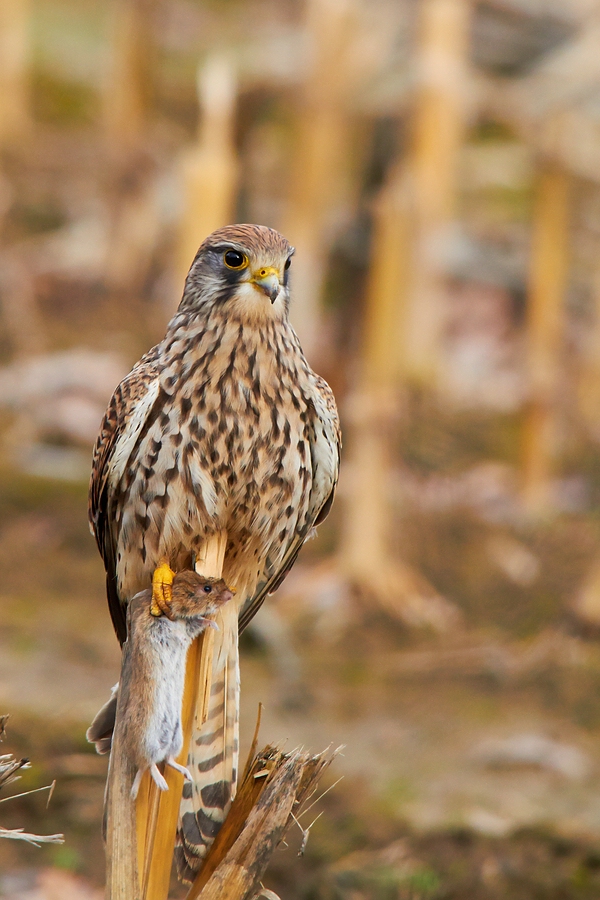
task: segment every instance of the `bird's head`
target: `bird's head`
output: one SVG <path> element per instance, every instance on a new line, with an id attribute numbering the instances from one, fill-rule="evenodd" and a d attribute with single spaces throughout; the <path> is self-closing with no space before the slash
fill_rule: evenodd
<path id="1" fill-rule="evenodd" d="M 268 227 L 254 224 L 238 224 L 224 227 L 211 234 L 200 247 L 188 274 L 180 309 L 188 311 L 201 310 L 217 306 L 227 307 L 227 312 L 260 321 L 269 318 L 283 318 L 287 313 L 289 302 L 288 275 L 294 249 L 282 235 Z"/>

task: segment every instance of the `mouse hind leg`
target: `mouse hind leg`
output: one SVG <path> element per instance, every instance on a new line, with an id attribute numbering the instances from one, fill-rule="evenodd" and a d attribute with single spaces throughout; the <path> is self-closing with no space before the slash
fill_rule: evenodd
<path id="1" fill-rule="evenodd" d="M 166 764 L 182 774 L 186 780 L 191 782 L 193 780 L 191 774 L 187 768 L 177 763 L 173 757 L 167 757 Z"/>
<path id="2" fill-rule="evenodd" d="M 131 790 L 131 796 L 132 800 L 136 800 L 141 782 L 145 769 L 141 768 L 137 771 Z"/>
<path id="3" fill-rule="evenodd" d="M 162 791 L 167 791 L 169 786 L 155 763 L 150 766 L 150 772 L 151 776 L 158 788 Z"/>
<path id="4" fill-rule="evenodd" d="M 152 764 L 149 768 L 151 776 L 160 791 L 167 791 L 168 787 L 167 783 L 156 764 Z M 141 781 L 146 769 L 140 768 L 138 770 L 133 783 L 131 791 L 131 798 L 135 800 L 138 794 Z"/>

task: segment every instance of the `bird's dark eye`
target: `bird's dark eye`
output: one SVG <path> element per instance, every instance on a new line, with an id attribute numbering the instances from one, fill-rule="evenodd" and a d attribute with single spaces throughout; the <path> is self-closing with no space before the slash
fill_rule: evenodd
<path id="1" fill-rule="evenodd" d="M 248 264 L 248 259 L 245 254 L 235 250 L 227 250 L 224 254 L 223 259 L 226 266 L 232 269 L 240 269 L 246 267 Z"/>
<path id="2" fill-rule="evenodd" d="M 286 261 L 284 268 L 286 270 L 288 270 L 290 268 L 291 262 L 291 258 L 288 258 Z"/>
<path id="3" fill-rule="evenodd" d="M 205 593 L 209 593 L 212 591 L 212 587 L 209 585 L 205 585 L 203 589 Z"/>

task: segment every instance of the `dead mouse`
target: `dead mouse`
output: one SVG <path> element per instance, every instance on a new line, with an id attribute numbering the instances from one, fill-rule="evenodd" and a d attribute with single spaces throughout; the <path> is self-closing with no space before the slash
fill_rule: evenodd
<path id="1" fill-rule="evenodd" d="M 136 798 L 143 773 L 148 769 L 160 790 L 167 790 L 167 784 L 156 764 L 163 761 L 191 780 L 189 771 L 174 760 L 181 751 L 183 742 L 181 715 L 187 651 L 193 640 L 212 623 L 210 617 L 233 596 L 223 579 L 206 578 L 192 571 L 183 571 L 175 576 L 172 588 L 172 599 L 165 615 L 155 616 L 150 612 L 151 590 L 141 591 L 128 604 L 128 638 L 123 647 L 123 659 L 118 700 L 122 718 L 123 750 L 137 772 L 130 795 Z M 116 693 L 113 688 L 113 696 L 98 713 L 87 733 L 88 740 L 96 743 L 100 753 L 109 750 L 117 700 Z"/>

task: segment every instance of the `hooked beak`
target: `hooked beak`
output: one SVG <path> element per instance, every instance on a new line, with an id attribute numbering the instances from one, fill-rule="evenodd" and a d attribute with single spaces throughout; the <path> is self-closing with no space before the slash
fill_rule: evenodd
<path id="1" fill-rule="evenodd" d="M 273 267 L 265 267 L 256 271 L 251 279 L 251 283 L 255 285 L 269 297 L 272 303 L 274 303 L 279 293 L 280 286 L 279 275 L 278 271 Z"/>

